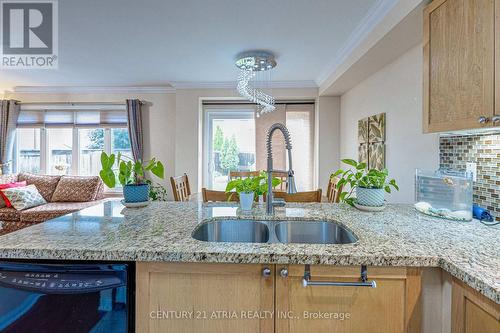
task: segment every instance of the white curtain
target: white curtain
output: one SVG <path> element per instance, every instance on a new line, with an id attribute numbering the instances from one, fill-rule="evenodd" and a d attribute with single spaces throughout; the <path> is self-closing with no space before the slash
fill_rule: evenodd
<path id="1" fill-rule="evenodd" d="M 293 104 L 286 107 L 286 125 L 289 130 L 292 140 L 292 159 L 295 176 L 295 180 L 298 191 L 316 190 L 313 188 L 314 162 L 314 104 Z"/>
<path id="2" fill-rule="evenodd" d="M 286 106 L 281 104 L 276 106 L 276 110 L 270 113 L 267 113 L 255 118 L 256 140 L 256 170 L 265 170 L 267 167 L 267 156 L 266 139 L 269 128 L 275 123 L 281 123 L 286 125 L 286 112 L 285 114 Z M 273 166 L 275 170 L 286 170 L 286 152 L 283 134 L 279 131 L 274 131 L 272 140 L 273 162 Z"/>

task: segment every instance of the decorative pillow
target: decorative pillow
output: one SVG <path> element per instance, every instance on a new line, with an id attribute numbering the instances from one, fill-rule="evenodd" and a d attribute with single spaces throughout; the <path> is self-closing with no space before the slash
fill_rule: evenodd
<path id="1" fill-rule="evenodd" d="M 95 200 L 101 181 L 98 176 L 62 176 L 51 199 L 52 202 L 86 202 Z"/>
<path id="2" fill-rule="evenodd" d="M 3 192 L 8 199 L 12 205 L 16 210 L 23 210 L 45 204 L 48 202 L 44 199 L 38 191 L 36 185 L 29 185 L 24 187 L 11 188 L 3 190 Z"/>
<path id="3" fill-rule="evenodd" d="M 34 174 L 26 173 L 20 173 L 18 176 L 18 181 L 26 181 L 28 185 L 32 184 L 36 186 L 39 192 L 43 197 L 47 201 L 51 201 L 52 196 L 61 177 L 61 176 L 38 175 Z"/>
<path id="4" fill-rule="evenodd" d="M 0 184 L 0 208 L 8 207 L 12 207 L 11 203 L 2 191 L 3 190 L 9 188 L 23 187 L 27 185 L 25 180 L 21 182 L 14 182 L 6 184 Z"/>

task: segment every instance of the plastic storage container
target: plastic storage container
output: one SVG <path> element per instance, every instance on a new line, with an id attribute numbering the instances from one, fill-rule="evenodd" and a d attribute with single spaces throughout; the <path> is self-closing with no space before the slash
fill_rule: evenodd
<path id="1" fill-rule="evenodd" d="M 472 175 L 469 173 L 447 170 L 429 171 L 424 171 L 416 169 L 416 184 L 415 182 L 416 199 L 415 208 L 422 213 L 433 216 L 452 220 L 465 221 L 472 221 L 473 191 L 473 186 Z"/>

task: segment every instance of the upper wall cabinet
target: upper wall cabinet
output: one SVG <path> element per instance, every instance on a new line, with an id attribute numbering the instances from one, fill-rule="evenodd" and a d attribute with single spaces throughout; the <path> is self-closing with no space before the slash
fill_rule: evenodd
<path id="1" fill-rule="evenodd" d="M 500 0 L 435 0 L 424 9 L 424 74 L 423 129 L 425 133 L 452 131 L 487 127 L 500 126 L 500 57 L 495 55 L 495 49 L 500 50 L 500 17 L 495 22 L 495 11 L 500 16 Z M 495 81 L 499 82 L 496 86 Z"/>

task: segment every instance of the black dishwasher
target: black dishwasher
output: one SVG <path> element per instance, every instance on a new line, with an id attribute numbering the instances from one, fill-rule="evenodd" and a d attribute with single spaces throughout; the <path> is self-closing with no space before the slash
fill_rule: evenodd
<path id="1" fill-rule="evenodd" d="M 40 333 L 44 332 L 57 333 L 61 332 L 84 333 L 124 333 L 133 331 L 132 316 L 132 297 L 130 281 L 130 264 L 37 264 L 14 262 L 0 262 L 0 333 Z"/>

